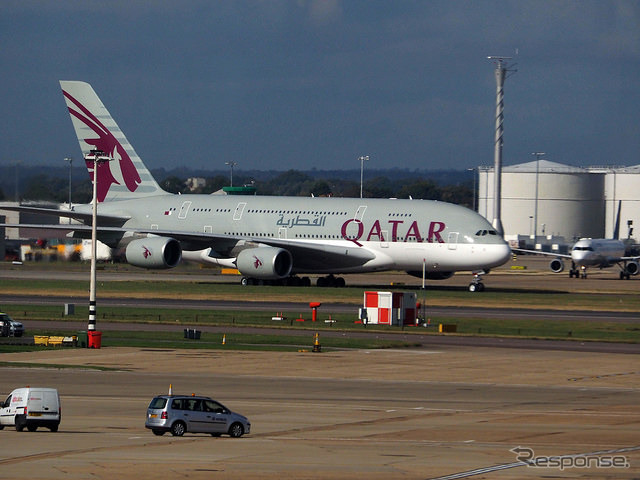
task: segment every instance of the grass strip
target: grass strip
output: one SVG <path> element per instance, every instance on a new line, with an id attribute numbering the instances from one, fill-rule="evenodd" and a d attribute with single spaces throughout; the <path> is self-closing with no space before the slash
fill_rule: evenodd
<path id="1" fill-rule="evenodd" d="M 332 303 L 354 303 L 354 310 L 363 302 L 363 287 L 329 288 L 246 286 L 216 282 L 188 281 L 146 280 L 142 281 L 115 281 L 99 282 L 99 296 L 107 297 L 171 299 L 176 298 L 199 300 L 230 300 L 250 302 L 254 299 L 263 300 L 267 298 L 274 301 L 307 303 L 311 300 L 328 305 Z M 640 296 L 636 292 L 618 293 L 575 293 L 553 290 L 528 291 L 524 290 L 490 290 L 478 295 L 471 295 L 464 289 L 428 289 L 424 292 L 414 287 L 401 286 L 383 288 L 390 291 L 417 291 L 419 302 L 426 294 L 426 304 L 434 306 L 460 305 L 484 307 L 503 307 L 512 305 L 518 308 L 548 308 L 562 310 L 627 311 L 640 311 Z M 0 288 L 6 294 L 22 295 L 26 292 L 45 292 L 49 296 L 87 296 L 87 281 L 38 279 L 0 279 Z"/>

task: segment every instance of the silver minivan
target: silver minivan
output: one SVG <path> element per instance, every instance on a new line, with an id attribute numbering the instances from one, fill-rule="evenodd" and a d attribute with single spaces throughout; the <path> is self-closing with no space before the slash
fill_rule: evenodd
<path id="1" fill-rule="evenodd" d="M 250 434 L 250 423 L 246 417 L 232 411 L 220 403 L 208 397 L 198 396 L 160 395 L 153 398 L 148 407 L 145 427 L 152 430 L 155 435 L 162 435 L 168 431 L 175 436 L 182 436 L 185 432 L 198 433 L 208 433 L 215 437 L 226 433 L 232 437 L 240 437 L 244 434 Z"/>

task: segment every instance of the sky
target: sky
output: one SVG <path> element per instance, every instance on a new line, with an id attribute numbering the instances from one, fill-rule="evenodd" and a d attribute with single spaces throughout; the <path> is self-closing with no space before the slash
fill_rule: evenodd
<path id="1" fill-rule="evenodd" d="M 64 157 L 82 158 L 60 90 L 59 79 L 90 82 L 149 169 L 183 167 L 221 170 L 229 160 L 237 163 L 236 170 L 359 170 L 359 156 L 369 155 L 366 168 L 423 170 L 466 169 L 493 164 L 496 86 L 491 56 L 511 56 L 504 92 L 504 166 L 535 160 L 532 152 L 545 152 L 547 160 L 578 166 L 640 164 L 640 1 L 613 1 L 305 0 L 115 0 L 104 2 L 81 0 L 4 0 L 0 5 L 0 100 L 3 107 L 0 122 L 0 164 L 47 165 L 64 166 Z"/>

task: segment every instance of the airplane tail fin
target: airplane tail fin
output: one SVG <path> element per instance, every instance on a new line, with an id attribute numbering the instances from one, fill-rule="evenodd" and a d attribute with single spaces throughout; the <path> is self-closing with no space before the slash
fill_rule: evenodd
<path id="1" fill-rule="evenodd" d="M 59 81 L 84 158 L 92 150 L 99 150 L 114 160 L 97 165 L 97 197 L 99 202 L 137 198 L 147 196 L 165 194 L 146 167 L 95 92 L 88 83 L 77 81 Z M 86 161 L 88 170 L 93 182 L 94 176 L 94 161 Z"/>
<path id="2" fill-rule="evenodd" d="M 618 210 L 617 212 L 615 225 L 614 227 L 613 238 L 617 240 L 620 238 L 619 235 L 620 226 L 621 210 L 621 201 L 619 201 Z"/>

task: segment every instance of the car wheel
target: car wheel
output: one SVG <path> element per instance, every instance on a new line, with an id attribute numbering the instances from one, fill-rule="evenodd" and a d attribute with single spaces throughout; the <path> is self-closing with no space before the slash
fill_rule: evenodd
<path id="1" fill-rule="evenodd" d="M 238 438 L 242 436 L 244 432 L 244 428 L 241 424 L 236 422 L 237 423 L 233 423 L 229 429 L 229 435 L 234 438 Z"/>
<path id="2" fill-rule="evenodd" d="M 173 424 L 171 428 L 171 432 L 173 436 L 182 436 L 186 431 L 186 426 L 183 421 L 178 421 Z"/>
<path id="3" fill-rule="evenodd" d="M 15 426 L 16 431 L 21 432 L 24 430 L 24 425 L 20 424 L 15 423 L 17 424 Z"/>
<path id="4" fill-rule="evenodd" d="M 59 425 L 57 424 L 50 426 L 49 428 L 51 432 L 57 432 L 58 430 Z"/>
<path id="5" fill-rule="evenodd" d="M 152 429 L 153 434 L 159 436 L 161 436 L 165 434 L 165 430 L 157 429 Z"/>

